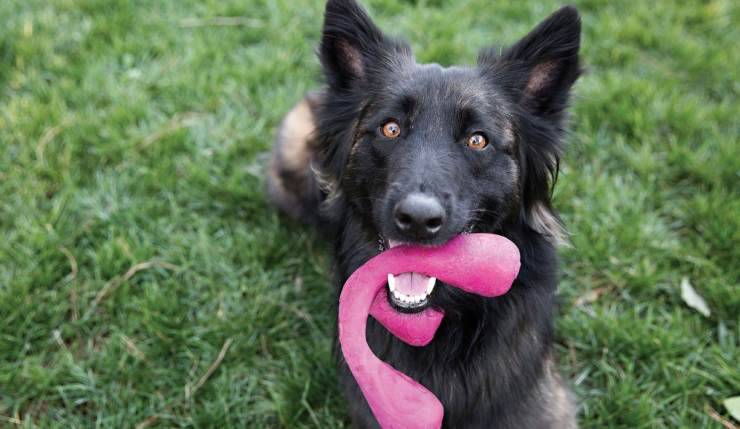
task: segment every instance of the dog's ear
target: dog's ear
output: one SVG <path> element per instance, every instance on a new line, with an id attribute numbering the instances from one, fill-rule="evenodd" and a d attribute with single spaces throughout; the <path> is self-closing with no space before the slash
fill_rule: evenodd
<path id="1" fill-rule="evenodd" d="M 385 36 L 373 22 L 364 9 L 353 0 L 327 0 L 323 32 L 319 54 L 329 86 L 333 89 L 346 90 L 359 83 L 368 81 L 373 73 L 398 61 L 410 57 L 411 53 L 408 46 Z"/>
<path id="2" fill-rule="evenodd" d="M 523 220 L 532 229 L 542 234 L 554 244 L 567 244 L 566 235 L 550 202 L 552 186 L 557 179 L 561 151 L 564 115 L 572 86 L 581 73 L 579 57 L 581 22 L 575 7 L 565 6 L 547 18 L 522 39 L 500 54 L 494 50 L 483 51 L 479 58 L 479 68 L 508 94 L 522 115 L 517 133 L 522 142 L 520 146 L 523 180 L 522 184 Z"/>
<path id="3" fill-rule="evenodd" d="M 567 105 L 570 89 L 581 73 L 581 68 L 578 55 L 580 46 L 581 20 L 575 7 L 567 6 L 558 10 L 538 25 L 526 36 L 499 55 L 493 50 L 483 51 L 479 58 L 480 66 L 493 72 L 499 84 L 512 93 L 516 101 L 530 113 L 548 119 L 558 120 Z"/>

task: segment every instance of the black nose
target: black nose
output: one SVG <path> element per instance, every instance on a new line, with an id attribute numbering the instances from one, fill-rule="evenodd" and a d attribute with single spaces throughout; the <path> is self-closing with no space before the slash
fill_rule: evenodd
<path id="1" fill-rule="evenodd" d="M 413 193 L 404 197 L 401 201 L 397 203 L 394 209 L 394 215 L 395 223 L 400 232 L 412 238 L 421 239 L 428 239 L 433 238 L 442 227 L 446 219 L 446 213 L 443 207 L 437 198 L 423 193 Z"/>

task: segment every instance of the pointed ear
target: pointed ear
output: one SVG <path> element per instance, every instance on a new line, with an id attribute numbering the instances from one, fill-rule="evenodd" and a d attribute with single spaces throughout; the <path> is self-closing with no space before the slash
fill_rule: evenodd
<path id="1" fill-rule="evenodd" d="M 570 89 L 581 73 L 581 69 L 578 55 L 580 46 L 581 20 L 575 7 L 567 6 L 560 9 L 547 18 L 522 39 L 506 50 L 499 56 L 490 51 L 480 53 L 479 62 L 482 68 L 494 70 L 498 79 L 503 82 L 504 86 L 513 93 L 516 101 L 531 113 L 541 117 L 559 116 L 567 104 Z"/>
<path id="2" fill-rule="evenodd" d="M 326 5 L 325 18 L 319 55 L 330 88 L 344 90 L 349 89 L 357 83 L 367 81 L 372 72 L 382 67 L 391 65 L 395 59 L 402 59 L 411 56 L 410 48 L 406 45 L 386 37 L 373 22 L 364 9 L 353 0 L 329 0 Z"/>

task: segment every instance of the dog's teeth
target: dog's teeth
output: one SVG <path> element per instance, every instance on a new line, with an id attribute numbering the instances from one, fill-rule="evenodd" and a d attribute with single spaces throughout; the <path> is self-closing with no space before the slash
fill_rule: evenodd
<path id="1" fill-rule="evenodd" d="M 436 284 L 436 278 L 430 277 L 427 281 L 427 286 L 424 292 L 417 294 L 406 294 L 397 289 L 396 279 L 393 274 L 389 273 L 387 276 L 387 280 L 388 288 L 392 297 L 396 304 L 405 307 L 417 307 L 423 304 L 428 298 Z"/>
<path id="2" fill-rule="evenodd" d="M 436 278 L 434 277 L 430 277 L 428 280 L 428 282 L 426 291 L 426 295 L 430 295 L 432 292 L 435 286 L 436 282 Z"/>

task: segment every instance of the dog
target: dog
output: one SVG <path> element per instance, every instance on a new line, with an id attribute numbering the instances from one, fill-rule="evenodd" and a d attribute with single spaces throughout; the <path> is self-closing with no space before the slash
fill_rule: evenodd
<path id="1" fill-rule="evenodd" d="M 482 49 L 475 66 L 442 67 L 436 64 L 418 64 L 408 44 L 384 34 L 355 0 L 328 0 L 319 55 L 326 81 L 323 89 L 306 95 L 286 116 L 280 125 L 268 169 L 268 193 L 273 203 L 290 216 L 317 227 L 333 242 L 338 292 L 350 274 L 380 251 L 401 244 L 437 246 L 460 234 L 475 232 L 502 234 L 519 247 L 522 266 L 511 291 L 498 298 L 484 298 L 438 283 L 429 294 L 412 298 L 389 292 L 389 300 L 396 311 L 415 312 L 430 306 L 443 310 L 446 316 L 433 341 L 425 347 L 413 347 L 399 341 L 372 319 L 368 321 L 367 340 L 376 356 L 430 389 L 445 407 L 444 428 L 576 428 L 576 407 L 569 388 L 558 373 L 553 348 L 553 329 L 558 271 L 557 248 L 567 237 L 550 199 L 558 174 L 571 89 L 582 72 L 579 56 L 581 24 L 577 10 L 567 5 L 546 18 L 528 34 L 506 49 Z M 339 355 L 339 375 L 353 425 L 359 428 L 379 427 L 353 378 Z M 431 280 L 419 274 L 405 274 L 394 282 L 410 284 Z"/>

